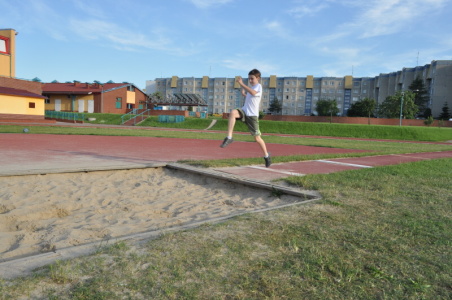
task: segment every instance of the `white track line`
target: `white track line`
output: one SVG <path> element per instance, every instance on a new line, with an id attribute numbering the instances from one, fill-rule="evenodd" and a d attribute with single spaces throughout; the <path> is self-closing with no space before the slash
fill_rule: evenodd
<path id="1" fill-rule="evenodd" d="M 291 172 L 285 171 L 273 169 L 264 167 L 256 166 L 249 166 L 249 168 L 259 169 L 267 171 L 271 171 L 272 172 L 284 174 L 292 176 L 303 176 L 306 174 Z"/>
<path id="2" fill-rule="evenodd" d="M 372 168 L 372 166 L 361 165 L 357 164 L 346 163 L 333 161 L 325 160 L 316 160 L 316 161 L 325 163 L 336 164 L 340 165 L 356 167 L 363 168 Z"/>

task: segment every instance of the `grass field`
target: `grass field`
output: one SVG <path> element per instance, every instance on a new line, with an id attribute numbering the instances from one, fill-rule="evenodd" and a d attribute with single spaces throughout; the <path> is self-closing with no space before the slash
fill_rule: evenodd
<path id="1" fill-rule="evenodd" d="M 260 120 L 261 131 L 265 133 L 329 136 L 342 137 L 349 137 L 379 139 L 413 140 L 424 141 L 437 141 L 452 140 L 452 128 L 432 127 L 404 126 L 389 126 L 367 125 L 328 123 L 313 123 L 293 122 L 271 121 Z M 138 126 L 182 128 L 200 129 L 204 129 L 208 127 L 212 119 L 186 118 L 185 122 L 177 123 L 160 123 L 157 116 L 150 117 Z M 110 124 L 120 124 L 120 116 L 109 114 L 90 114 L 86 117 L 92 117 L 96 118 L 95 123 Z M 217 130 L 226 131 L 227 127 L 227 120 L 217 118 L 217 123 L 212 129 Z M 248 132 L 246 127 L 240 122 L 236 122 L 236 131 Z"/>
<path id="2" fill-rule="evenodd" d="M 100 249 L 96 254 L 67 261 L 61 261 L 43 268 L 33 276 L 11 280 L 0 280 L 0 299 L 259 299 L 452 299 L 452 293 L 452 242 L 452 158 L 435 160 L 328 174 L 287 178 L 288 183 L 304 188 L 318 190 L 324 199 L 320 202 L 242 216 L 219 224 L 205 225 L 197 229 L 163 235 L 141 247 L 120 242 Z M 265 141 L 367 150 L 371 153 L 398 153 L 451 150 L 451 145 L 346 140 L 336 139 L 265 136 Z M 104 130 L 112 134 L 130 134 L 201 138 L 223 138 L 223 133 L 207 133 L 141 130 L 81 129 L 70 128 L 32 127 L 30 132 L 43 133 L 58 129 L 60 134 L 105 134 Z M 0 126 L 2 132 L 21 132 L 22 126 Z M 277 158 L 291 160 L 313 159 L 307 156 Z M 191 162 L 207 166 L 215 165 L 218 161 L 206 162 Z M 237 139 L 250 139 L 247 135 L 237 135 Z M 233 164 L 237 161 L 224 161 L 219 164 Z"/>

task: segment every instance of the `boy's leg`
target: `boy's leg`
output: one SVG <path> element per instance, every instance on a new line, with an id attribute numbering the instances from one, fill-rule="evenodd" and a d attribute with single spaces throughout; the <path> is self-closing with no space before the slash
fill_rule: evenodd
<path id="1" fill-rule="evenodd" d="M 228 122 L 228 129 L 227 136 L 232 139 L 233 131 L 236 121 L 236 119 L 241 117 L 240 114 L 237 109 L 235 109 L 230 112 Z"/>
<path id="2" fill-rule="evenodd" d="M 235 109 L 230 112 L 228 122 L 228 128 L 227 137 L 225 138 L 220 146 L 222 148 L 226 147 L 228 145 L 233 142 L 232 135 L 233 135 L 233 131 L 235 124 L 237 118 L 240 118 L 240 114 L 237 109 Z"/>
<path id="3" fill-rule="evenodd" d="M 258 143 L 262 150 L 264 154 L 265 165 L 268 169 L 272 163 L 270 153 L 267 152 L 266 145 L 264 141 L 261 137 L 260 135 L 254 137 L 256 142 Z"/>
<path id="4" fill-rule="evenodd" d="M 266 145 L 264 141 L 261 137 L 260 135 L 254 137 L 256 142 L 258 143 L 262 150 L 264 154 L 264 156 L 268 156 L 268 151 L 267 153 Z"/>

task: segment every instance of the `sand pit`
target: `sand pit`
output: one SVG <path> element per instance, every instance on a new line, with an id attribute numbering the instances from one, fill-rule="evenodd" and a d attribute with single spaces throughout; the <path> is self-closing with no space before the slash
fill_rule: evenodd
<path id="1" fill-rule="evenodd" d="M 163 168 L 149 168 L 129 170 L 18 176 L 0 177 L 0 262 L 14 258 L 46 252 L 57 251 L 62 248 L 111 239 L 138 233 L 168 228 L 221 217 L 299 202 L 300 197 L 285 195 L 278 198 L 269 191 L 212 178 Z"/>

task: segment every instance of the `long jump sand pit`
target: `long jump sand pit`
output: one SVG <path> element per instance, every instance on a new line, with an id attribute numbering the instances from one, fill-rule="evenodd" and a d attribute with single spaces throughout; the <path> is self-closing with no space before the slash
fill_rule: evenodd
<path id="1" fill-rule="evenodd" d="M 268 190 L 183 171 L 160 167 L 139 169 L 39 175 L 10 176 L 0 177 L 0 263 L 22 257 L 55 252 L 65 248 L 108 240 L 135 234 L 191 224 L 234 215 L 295 204 L 307 200 L 293 195 L 279 195 Z"/>

